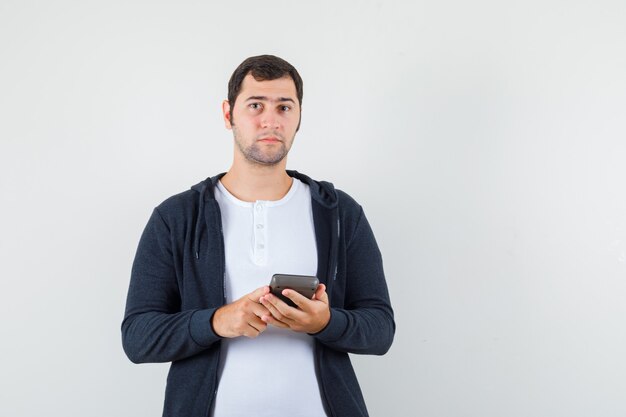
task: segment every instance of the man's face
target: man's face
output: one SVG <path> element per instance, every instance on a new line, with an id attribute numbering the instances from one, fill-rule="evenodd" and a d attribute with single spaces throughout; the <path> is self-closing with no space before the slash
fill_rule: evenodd
<path id="1" fill-rule="evenodd" d="M 249 162 L 262 165 L 276 165 L 286 157 L 292 145 L 300 120 L 300 108 L 297 98 L 297 94 L 294 82 L 289 76 L 274 80 L 262 81 L 256 81 L 252 75 L 248 74 L 244 79 L 233 109 L 226 100 L 223 104 L 223 110 L 226 127 L 233 130 L 234 139 L 238 150 Z"/>

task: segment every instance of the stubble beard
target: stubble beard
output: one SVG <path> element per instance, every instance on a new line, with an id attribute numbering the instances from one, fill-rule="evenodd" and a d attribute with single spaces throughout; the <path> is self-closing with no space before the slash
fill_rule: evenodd
<path id="1" fill-rule="evenodd" d="M 274 166 L 281 162 L 287 155 L 289 151 L 285 143 L 285 138 L 281 135 L 274 133 L 272 134 L 279 138 L 280 142 L 274 145 L 275 149 L 271 150 L 267 149 L 264 152 L 262 144 L 258 143 L 256 138 L 252 144 L 246 147 L 241 139 L 237 128 L 233 125 L 233 132 L 235 143 L 247 161 L 255 164 L 267 166 Z"/>

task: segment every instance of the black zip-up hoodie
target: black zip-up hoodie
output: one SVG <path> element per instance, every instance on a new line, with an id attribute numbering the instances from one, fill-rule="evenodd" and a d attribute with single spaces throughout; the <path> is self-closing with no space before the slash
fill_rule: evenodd
<path id="1" fill-rule="evenodd" d="M 199 183 L 190 190 L 171 197 L 155 208 L 141 237 L 132 269 L 125 314 L 122 324 L 122 344 L 127 355 L 134 363 L 157 362 L 172 362 L 167 380 L 163 417 L 208 417 L 217 388 L 217 373 L 220 357 L 221 338 L 212 331 L 211 320 L 214 311 L 225 303 L 224 290 L 225 258 L 220 209 L 214 195 L 214 188 L 222 173 Z M 370 227 L 361 207 L 348 195 L 327 182 L 318 182 L 295 171 L 286 171 L 289 175 L 307 183 L 310 188 L 318 257 L 318 278 L 327 288 L 332 316 L 326 328 L 310 337 L 315 338 L 315 364 L 322 398 L 327 414 L 332 417 L 368 416 L 367 410 L 348 353 L 383 355 L 390 348 L 395 331 L 395 324 L 384 275 L 381 255 Z M 250 387 L 242 387 L 242 396 Z"/>

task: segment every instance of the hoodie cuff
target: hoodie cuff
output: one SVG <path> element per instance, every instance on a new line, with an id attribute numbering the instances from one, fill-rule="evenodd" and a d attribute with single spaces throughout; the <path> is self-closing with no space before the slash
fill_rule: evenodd
<path id="1" fill-rule="evenodd" d="M 331 316 L 329 321 L 326 327 L 317 333 L 311 335 L 321 342 L 334 342 L 340 339 L 345 332 L 348 324 L 348 318 L 346 314 L 342 311 L 338 309 L 331 308 Z"/>
<path id="2" fill-rule="evenodd" d="M 211 320 L 216 310 L 214 307 L 210 309 L 198 310 L 193 313 L 190 319 L 189 326 L 189 332 L 191 337 L 198 345 L 206 347 L 219 340 L 222 338 L 214 332 L 211 324 Z"/>

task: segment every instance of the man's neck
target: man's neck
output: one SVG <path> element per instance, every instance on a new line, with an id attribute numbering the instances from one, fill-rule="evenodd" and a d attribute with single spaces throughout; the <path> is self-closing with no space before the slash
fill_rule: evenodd
<path id="1" fill-rule="evenodd" d="M 226 189 L 234 196 L 240 200 L 250 202 L 261 200 L 274 201 L 279 200 L 287 194 L 292 184 L 292 178 L 285 172 L 286 164 L 286 159 L 280 163 L 274 166 L 268 166 L 234 163 L 227 173 L 220 180 Z"/>

